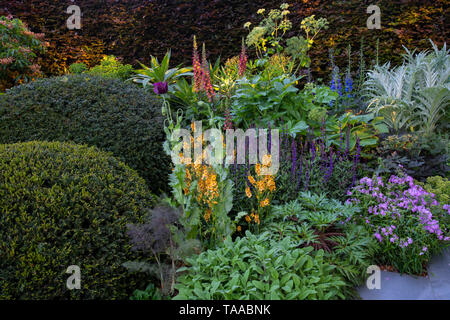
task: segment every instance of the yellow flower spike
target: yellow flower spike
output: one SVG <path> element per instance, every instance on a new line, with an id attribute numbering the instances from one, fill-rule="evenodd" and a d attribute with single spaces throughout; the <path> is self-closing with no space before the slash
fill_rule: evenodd
<path id="1" fill-rule="evenodd" d="M 265 188 L 265 184 L 263 180 L 259 181 L 256 184 L 256 186 L 258 190 L 260 193 L 264 192 Z"/>
<path id="2" fill-rule="evenodd" d="M 237 231 L 240 232 L 241 232 L 241 226 L 237 226 Z"/>
<path id="3" fill-rule="evenodd" d="M 268 189 L 272 192 L 276 189 L 276 185 L 274 180 L 272 179 L 268 181 L 267 184 Z"/>
<path id="4" fill-rule="evenodd" d="M 247 215 L 246 214 L 245 219 L 249 224 L 251 222 L 251 218 Z"/>
<path id="5" fill-rule="evenodd" d="M 208 221 L 210 218 L 211 214 L 211 210 L 209 209 L 207 210 L 206 211 L 206 212 L 204 216 L 206 222 L 208 222 Z"/>
<path id="6" fill-rule="evenodd" d="M 181 164 L 185 163 L 184 162 L 184 160 L 183 153 L 179 153 L 180 163 Z"/>
<path id="7" fill-rule="evenodd" d="M 248 198 L 251 198 L 252 196 L 252 194 L 249 187 L 246 187 L 245 190 L 245 192 Z"/>
<path id="8" fill-rule="evenodd" d="M 263 161 L 262 159 L 263 165 L 263 166 L 270 167 L 271 163 L 271 155 L 270 155 L 267 154 L 263 156 Z"/>
<path id="9" fill-rule="evenodd" d="M 261 172 L 261 166 L 258 162 L 255 166 L 255 171 L 259 176 Z"/>
<path id="10" fill-rule="evenodd" d="M 261 200 L 260 207 L 264 208 L 262 207 L 265 207 L 269 205 L 269 200 L 270 199 L 266 198 L 262 201 Z"/>
<path id="11" fill-rule="evenodd" d="M 254 217 L 255 222 L 259 225 L 260 223 L 259 215 L 257 213 Z"/>
<path id="12" fill-rule="evenodd" d="M 252 185 L 255 185 L 256 182 L 254 178 L 250 175 L 249 174 L 248 179 Z"/>

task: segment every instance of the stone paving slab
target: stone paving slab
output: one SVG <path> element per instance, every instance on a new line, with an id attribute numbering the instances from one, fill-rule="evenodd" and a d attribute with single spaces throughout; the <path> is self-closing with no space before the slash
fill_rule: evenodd
<path id="1" fill-rule="evenodd" d="M 450 247 L 441 255 L 433 257 L 428 269 L 428 277 L 419 277 L 407 275 L 402 275 L 393 272 L 381 271 L 381 289 L 374 289 L 370 290 L 365 286 L 357 288 L 362 299 L 371 300 L 450 300 Z"/>

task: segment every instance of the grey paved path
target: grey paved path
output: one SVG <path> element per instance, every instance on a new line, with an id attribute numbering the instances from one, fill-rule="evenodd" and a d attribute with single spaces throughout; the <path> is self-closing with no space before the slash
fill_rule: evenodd
<path id="1" fill-rule="evenodd" d="M 429 273 L 427 277 L 417 277 L 406 275 L 401 275 L 397 273 L 381 271 L 381 289 L 375 289 L 369 290 L 366 286 L 357 288 L 361 298 L 368 300 L 450 300 L 450 247 L 442 255 L 433 257 L 428 269 Z"/>

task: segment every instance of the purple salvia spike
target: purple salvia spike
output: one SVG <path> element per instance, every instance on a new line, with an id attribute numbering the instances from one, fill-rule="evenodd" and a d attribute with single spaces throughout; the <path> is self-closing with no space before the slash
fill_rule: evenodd
<path id="1" fill-rule="evenodd" d="M 291 146 L 292 157 L 291 172 L 291 178 L 295 178 L 296 169 L 297 165 L 296 160 L 297 162 L 297 153 L 295 140 L 293 138 Z"/>
<path id="2" fill-rule="evenodd" d="M 298 191 L 300 190 L 300 186 L 302 173 L 302 166 L 303 154 L 301 151 L 299 162 L 299 168 L 297 180 L 297 186 L 296 190 Z"/>
<path id="3" fill-rule="evenodd" d="M 339 148 L 338 155 L 339 159 L 341 157 L 342 149 L 343 138 L 342 135 L 342 130 L 341 123 L 339 123 Z"/>
<path id="4" fill-rule="evenodd" d="M 306 175 L 305 187 L 305 191 L 307 191 L 309 187 L 309 180 L 310 176 L 309 178 L 310 172 L 310 164 L 311 163 L 307 162 Z"/>
<path id="5" fill-rule="evenodd" d="M 315 159 L 315 157 L 316 153 L 314 140 L 311 140 L 311 160 L 314 161 Z"/>
<path id="6" fill-rule="evenodd" d="M 333 152 L 331 149 L 329 161 L 329 166 L 327 176 L 327 181 L 331 178 L 333 171 Z"/>
<path id="7" fill-rule="evenodd" d="M 271 134 L 271 121 L 269 121 L 268 128 L 268 153 L 271 154 L 271 137 L 272 139 Z"/>
<path id="8" fill-rule="evenodd" d="M 347 126 L 346 137 L 346 144 L 345 157 L 346 159 L 349 155 L 350 147 L 350 130 L 349 126 Z"/>

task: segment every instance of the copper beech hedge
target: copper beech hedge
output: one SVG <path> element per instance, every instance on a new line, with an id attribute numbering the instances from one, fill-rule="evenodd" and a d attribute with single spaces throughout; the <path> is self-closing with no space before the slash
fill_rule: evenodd
<path id="1" fill-rule="evenodd" d="M 329 19 L 331 28 L 322 33 L 312 52 L 313 63 L 312 71 L 314 75 L 328 80 L 329 75 L 328 50 L 335 47 L 337 65 L 346 66 L 345 50 L 348 44 L 352 44 L 352 55 L 355 70 L 359 59 L 359 41 L 364 35 L 366 46 L 364 52 L 367 66 L 374 60 L 376 38 L 380 40 L 380 62 L 391 60 L 399 63 L 399 54 L 403 52 L 402 45 L 422 49 L 429 48 L 428 36 L 440 46 L 449 36 L 449 29 L 445 27 L 445 17 L 449 15 L 449 9 L 444 6 L 446 0 L 427 1 L 417 0 L 348 0 L 344 1 L 316 0 L 277 1 L 257 0 L 248 1 L 228 0 L 120 0 L 78 0 L 74 2 L 67 0 L 10 0 L 0 7 L 0 14 L 11 14 L 24 20 L 34 32 L 45 32 L 52 46 L 41 58 L 42 70 L 48 75 L 61 74 L 74 62 L 85 62 L 89 67 L 97 64 L 103 54 L 113 54 L 123 58 L 125 63 L 136 64 L 137 60 L 148 64 L 150 55 L 162 56 L 168 48 L 172 49 L 174 63 L 190 64 L 193 35 L 206 44 L 212 60 L 219 56 L 225 58 L 238 54 L 242 37 L 247 34 L 243 26 L 246 21 L 257 22 L 256 10 L 260 8 L 276 8 L 283 2 L 291 3 L 290 16 L 296 33 L 303 18 L 312 14 Z M 65 24 L 69 16 L 66 12 L 68 5 L 77 4 L 82 12 L 82 30 L 69 30 Z M 365 12 L 370 4 L 377 4 L 381 9 L 381 30 L 368 30 L 365 23 L 370 15 Z"/>

